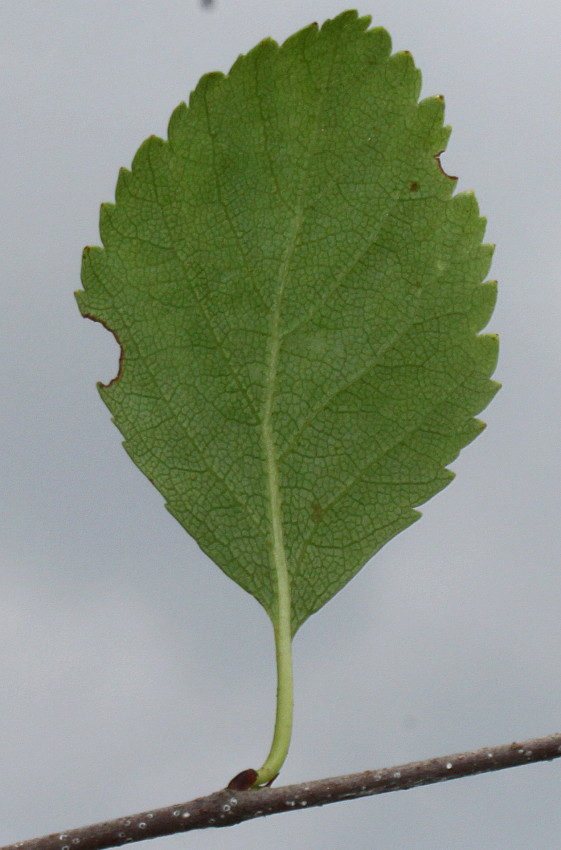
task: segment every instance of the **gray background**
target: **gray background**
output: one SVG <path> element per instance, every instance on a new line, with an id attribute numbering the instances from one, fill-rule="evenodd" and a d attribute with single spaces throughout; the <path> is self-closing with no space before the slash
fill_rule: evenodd
<path id="1" fill-rule="evenodd" d="M 79 285 L 81 246 L 99 243 L 97 224 L 99 202 L 112 199 L 117 171 L 151 132 L 164 136 L 169 115 L 207 70 L 224 70 L 265 35 L 281 40 L 314 19 L 320 22 L 342 10 L 341 0 L 220 0 L 207 12 L 194 0 L 0 0 L 1 122 L 0 475 L 0 844 L 190 798 L 223 785 L 236 771 L 261 762 L 269 746 L 274 710 L 273 644 L 268 621 L 258 605 L 211 564 L 163 507 L 163 499 L 130 462 L 94 386 L 116 373 L 117 345 L 101 326 L 81 320 L 72 293 Z M 503 336 L 498 378 L 505 386 L 484 416 L 490 427 L 454 464 L 458 479 L 424 508 L 424 518 L 385 548 L 344 591 L 306 624 L 295 641 L 296 719 L 293 744 L 281 781 L 290 783 L 555 732 L 561 728 L 560 403 L 561 366 L 559 265 L 560 11 L 558 0 L 363 1 L 359 10 L 390 30 L 396 50 L 410 49 L 424 74 L 423 95 L 444 93 L 453 134 L 443 165 L 459 177 L 459 190 L 475 188 L 496 251 L 493 273 L 503 286 L 491 328 Z M 157 840 L 151 848 L 247 848 L 368 849 L 561 848 L 560 764 L 553 763 L 244 824 L 236 828 Z"/>

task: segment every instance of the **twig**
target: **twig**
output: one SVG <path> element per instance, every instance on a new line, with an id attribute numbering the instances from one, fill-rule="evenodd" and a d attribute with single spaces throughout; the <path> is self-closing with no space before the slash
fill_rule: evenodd
<path id="1" fill-rule="evenodd" d="M 551 760 L 561 757 L 561 733 L 548 736 L 475 751 L 439 757 L 387 768 L 275 788 L 271 787 L 240 791 L 227 788 L 192 801 L 9 845 L 0 850 L 100 850 L 133 842 L 199 829 L 230 826 L 244 821 L 277 813 L 291 811 L 426 785 L 532 763 Z"/>

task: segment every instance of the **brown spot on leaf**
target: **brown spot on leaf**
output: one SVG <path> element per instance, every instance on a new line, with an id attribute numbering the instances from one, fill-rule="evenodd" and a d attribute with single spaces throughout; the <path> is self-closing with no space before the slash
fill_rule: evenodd
<path id="1" fill-rule="evenodd" d="M 409 188 L 410 192 L 415 192 L 419 191 L 419 184 L 416 182 L 411 182 Z"/>
<path id="2" fill-rule="evenodd" d="M 324 515 L 323 510 L 321 506 L 318 502 L 312 502 L 312 518 L 316 523 L 322 520 Z"/>

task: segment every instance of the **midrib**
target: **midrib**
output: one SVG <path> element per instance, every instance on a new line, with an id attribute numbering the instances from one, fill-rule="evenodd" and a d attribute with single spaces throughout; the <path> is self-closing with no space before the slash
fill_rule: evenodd
<path id="1" fill-rule="evenodd" d="M 277 377 L 282 339 L 280 324 L 284 293 L 288 278 L 290 262 L 294 252 L 297 237 L 302 221 L 302 211 L 299 207 L 293 219 L 284 258 L 279 271 L 279 285 L 271 318 L 269 353 L 267 376 L 267 387 L 263 417 L 263 435 L 271 526 L 272 559 L 276 575 L 277 587 L 277 621 L 275 628 L 291 630 L 290 619 L 290 586 L 284 540 L 282 517 L 282 502 L 273 423 L 273 412 L 275 400 Z"/>

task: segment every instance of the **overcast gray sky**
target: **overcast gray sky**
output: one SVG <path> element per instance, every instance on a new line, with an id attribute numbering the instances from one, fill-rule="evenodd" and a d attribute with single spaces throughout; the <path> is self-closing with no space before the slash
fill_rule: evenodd
<path id="1" fill-rule="evenodd" d="M 163 500 L 130 461 L 94 385 L 116 374 L 118 347 L 102 326 L 81 319 L 74 301 L 83 245 L 98 244 L 98 204 L 113 199 L 117 172 L 149 134 L 165 135 L 169 115 L 207 70 L 224 70 L 265 35 L 281 41 L 299 28 L 342 12 L 341 0 L 217 0 L 210 10 L 193 0 L 0 0 L 0 183 L 0 459 L 0 844 L 191 798 L 220 787 L 237 771 L 263 761 L 273 728 L 275 677 L 271 628 L 261 608 L 208 561 L 163 506 Z M 491 274 L 501 282 L 499 305 L 488 329 L 501 333 L 500 393 L 483 416 L 490 427 L 454 464 L 457 480 L 423 508 L 424 518 L 384 548 L 344 591 L 304 625 L 295 642 L 296 714 L 294 740 L 281 780 L 293 783 L 561 730 L 561 449 L 561 325 L 559 180 L 561 7 L 558 0 L 431 0 L 364 0 L 358 10 L 389 30 L 396 50 L 409 49 L 423 73 L 423 95 L 444 93 L 453 134 L 442 165 L 459 179 L 458 189 L 474 189 L 488 223 L 487 239 L 498 244 Z M 516 850 L 560 848 L 560 764 L 553 763 L 257 821 L 226 830 L 152 841 L 152 849 L 237 850 L 246 847 L 375 850 Z"/>

